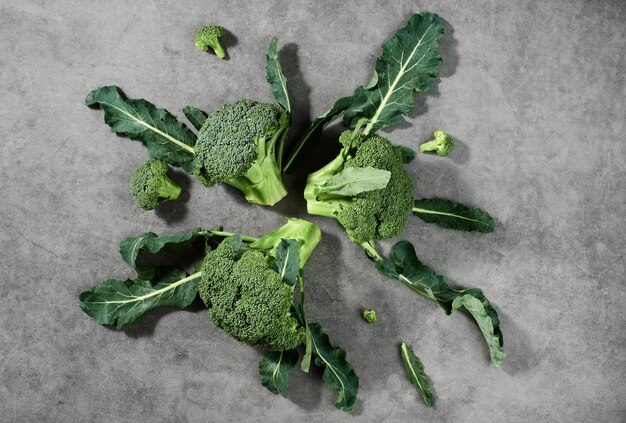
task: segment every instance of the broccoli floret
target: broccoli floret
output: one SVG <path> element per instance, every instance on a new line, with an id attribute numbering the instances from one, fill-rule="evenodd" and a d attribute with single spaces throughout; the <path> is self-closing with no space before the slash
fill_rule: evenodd
<path id="1" fill-rule="evenodd" d="M 218 39 L 223 35 L 225 31 L 223 27 L 215 25 L 209 25 L 201 28 L 198 32 L 195 38 L 195 44 L 198 49 L 202 51 L 207 51 L 210 47 L 220 59 L 225 59 L 226 54 Z"/>
<path id="2" fill-rule="evenodd" d="M 314 224 L 298 219 L 290 219 L 287 225 L 274 232 L 269 234 L 242 248 L 241 238 L 233 237 L 222 241 L 216 249 L 207 254 L 202 265 L 202 274 L 198 289 L 201 298 L 208 308 L 213 322 L 236 339 L 248 345 L 259 346 L 275 351 L 293 349 L 303 341 L 305 329 L 293 313 L 294 307 L 294 287 L 283 282 L 280 275 L 272 266 L 276 259 L 273 255 L 276 246 L 286 236 L 299 242 L 301 255 L 314 248 L 321 238 L 321 232 Z"/>
<path id="3" fill-rule="evenodd" d="M 446 156 L 453 150 L 454 146 L 454 142 L 452 138 L 445 132 L 440 130 L 436 130 L 433 135 L 434 135 L 434 139 L 420 145 L 420 152 L 424 153 L 432 151 L 441 156 Z"/>
<path id="4" fill-rule="evenodd" d="M 177 199 L 181 192 L 181 187 L 176 184 L 167 176 L 168 166 L 164 161 L 154 158 L 150 158 L 136 169 L 131 178 L 130 187 L 131 192 L 138 206 L 144 210 L 151 210 L 155 208 L 163 202 Z"/>
<path id="5" fill-rule="evenodd" d="M 367 323 L 371 324 L 375 324 L 377 321 L 376 313 L 375 310 L 362 309 L 361 313 L 362 317 Z"/>
<path id="6" fill-rule="evenodd" d="M 401 153 L 390 141 L 377 135 L 367 137 L 358 132 L 346 131 L 339 138 L 340 143 L 344 146 L 338 157 L 323 168 L 308 177 L 305 195 L 308 213 L 335 218 L 339 221 L 352 241 L 361 244 L 376 239 L 386 239 L 399 235 L 406 225 L 413 201 L 411 177 L 404 168 Z M 362 192 L 353 196 L 316 196 L 316 187 L 323 185 L 329 178 L 347 167 L 365 168 L 370 167 L 389 171 L 391 176 L 385 188 Z"/>
<path id="7" fill-rule="evenodd" d="M 287 194 L 276 158 L 276 141 L 285 134 L 287 125 L 283 117 L 283 110 L 277 105 L 245 99 L 233 103 L 224 105 L 209 115 L 200 130 L 198 140 L 194 149 L 193 172 L 205 186 L 211 187 L 218 183 L 223 182 L 233 186 L 243 192 L 249 202 L 265 205 L 273 205 Z"/>

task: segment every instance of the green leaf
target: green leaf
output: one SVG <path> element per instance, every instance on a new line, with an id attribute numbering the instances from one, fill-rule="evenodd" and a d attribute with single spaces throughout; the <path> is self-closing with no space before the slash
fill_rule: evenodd
<path id="1" fill-rule="evenodd" d="M 204 123 L 208 115 L 203 111 L 192 106 L 187 106 L 182 109 L 185 116 L 195 128 L 199 131 Z"/>
<path id="2" fill-rule="evenodd" d="M 125 280 L 109 279 L 80 294 L 81 307 L 84 312 L 96 320 L 99 324 L 114 325 L 119 330 L 126 324 L 134 322 L 140 318 L 149 311 L 161 306 L 172 306 L 184 308 L 190 305 L 197 295 L 200 272 L 190 275 L 179 269 L 162 269 L 151 281 L 138 279 L 134 280 Z"/>
<path id="3" fill-rule="evenodd" d="M 502 332 L 499 327 L 500 323 L 497 313 L 485 297 L 481 290 L 476 288 L 461 290 L 455 290 L 450 287 L 444 278 L 429 267 L 421 263 L 416 255 L 413 245 L 406 241 L 401 241 L 392 248 L 391 260 L 384 259 L 376 261 L 376 268 L 381 274 L 401 282 L 415 292 L 439 304 L 447 314 L 461 307 L 472 315 L 478 324 L 490 350 L 491 359 L 495 367 L 499 366 L 505 357 Z M 480 308 L 476 302 L 469 299 L 473 298 L 480 302 Z"/>
<path id="4" fill-rule="evenodd" d="M 415 387 L 421 395 L 427 406 L 431 407 L 436 403 L 436 398 L 433 392 L 429 378 L 425 373 L 423 364 L 420 360 L 414 353 L 410 346 L 403 342 L 400 347 L 401 352 L 401 356 L 405 366 L 409 380 Z"/>
<path id="5" fill-rule="evenodd" d="M 438 15 L 427 12 L 411 16 L 405 27 L 400 29 L 388 40 L 383 45 L 383 52 L 376 62 L 375 69 L 376 75 L 367 87 L 360 87 L 355 91 L 353 104 L 344 116 L 344 122 L 349 126 L 361 118 L 370 119 L 364 131 L 368 135 L 372 130 L 384 128 L 392 124 L 402 123 L 405 119 L 401 116 L 410 114 L 414 106 L 413 94 L 417 91 L 426 91 L 435 80 L 441 61 L 438 50 L 438 41 L 444 31 L 442 19 Z"/>
<path id="6" fill-rule="evenodd" d="M 159 158 L 174 166 L 181 166 L 186 172 L 191 172 L 193 155 L 196 138 L 193 132 L 166 110 L 157 108 L 151 103 L 142 99 L 125 99 L 117 86 L 106 86 L 94 90 L 87 95 L 85 102 L 87 106 L 99 105 L 104 112 L 104 120 L 111 128 L 113 132 L 125 134 L 131 139 L 142 141 L 148 150 L 151 157 Z"/>
<path id="7" fill-rule="evenodd" d="M 294 350 L 289 350 L 285 351 L 278 351 L 269 353 L 262 358 L 259 364 L 259 370 L 261 382 L 268 390 L 274 394 L 279 394 L 286 398 L 288 391 L 288 382 L 289 374 L 296 364 L 298 359 L 298 353 Z"/>
<path id="8" fill-rule="evenodd" d="M 472 315 L 472 316 L 477 323 L 489 347 L 492 362 L 496 368 L 502 363 L 505 357 L 505 353 L 502 347 L 502 334 L 499 328 L 500 322 L 496 312 L 485 297 L 481 295 L 475 295 L 466 294 L 457 297 L 453 300 L 452 307 L 455 310 L 462 308 Z"/>
<path id="9" fill-rule="evenodd" d="M 332 108 L 323 115 L 316 118 L 311 124 L 290 153 L 289 157 L 284 167 L 284 173 L 293 173 L 297 168 L 320 141 L 323 131 L 326 126 L 340 117 L 350 106 L 354 101 L 352 96 L 341 98 L 334 104 Z"/>
<path id="10" fill-rule="evenodd" d="M 273 94 L 277 102 L 282 108 L 288 112 L 291 112 L 291 108 L 287 88 L 287 80 L 282 71 L 278 55 L 278 37 L 273 37 L 270 41 L 266 57 L 266 78 L 270 85 Z"/>
<path id="11" fill-rule="evenodd" d="M 152 254 L 156 254 L 165 249 L 172 251 L 185 249 L 190 247 L 194 240 L 201 236 L 207 239 L 213 235 L 209 232 L 201 229 L 197 229 L 189 232 L 166 236 L 158 236 L 152 232 L 148 232 L 136 237 L 131 237 L 127 238 L 121 242 L 119 250 L 123 260 L 131 266 L 136 271 L 138 278 L 146 280 L 152 279 L 158 268 L 150 267 L 138 266 L 136 262 L 139 254 L 142 251 Z"/>
<path id="12" fill-rule="evenodd" d="M 478 208 L 472 208 L 444 199 L 435 198 L 433 199 L 419 199 L 414 201 L 414 205 L 412 210 L 414 215 L 429 223 L 434 223 L 446 228 L 451 229 L 465 231 L 477 231 L 483 233 L 489 233 L 494 231 L 495 223 L 492 217 L 486 212 Z"/>
<path id="13" fill-rule="evenodd" d="M 287 240 L 281 239 L 274 252 L 276 259 L 273 265 L 273 269 L 281 276 L 283 282 L 290 286 L 294 286 L 296 284 L 300 268 L 299 245 L 298 241 L 293 239 Z"/>
<path id="14" fill-rule="evenodd" d="M 351 411 L 356 401 L 358 389 L 359 380 L 351 364 L 346 361 L 346 352 L 342 349 L 331 345 L 328 337 L 323 331 L 320 325 L 316 323 L 309 323 L 309 328 L 311 335 L 311 340 L 313 347 L 313 352 L 316 356 L 315 363 L 316 365 L 324 368 L 323 376 L 323 380 L 328 387 L 339 391 L 338 399 L 335 404 L 337 408 L 347 412 Z"/>
<path id="15" fill-rule="evenodd" d="M 320 186 L 316 187 L 315 194 L 329 194 L 343 196 L 353 196 L 363 192 L 371 191 L 385 188 L 388 183 L 391 176 L 391 172 L 384 170 L 371 167 L 357 168 L 359 167 L 347 167 L 330 178 L 327 182 Z"/>
<path id="16" fill-rule="evenodd" d="M 402 158 L 402 162 L 403 164 L 407 164 L 411 162 L 415 159 L 416 155 L 416 152 L 410 148 L 402 146 L 396 146 L 396 148 L 400 151 Z"/>

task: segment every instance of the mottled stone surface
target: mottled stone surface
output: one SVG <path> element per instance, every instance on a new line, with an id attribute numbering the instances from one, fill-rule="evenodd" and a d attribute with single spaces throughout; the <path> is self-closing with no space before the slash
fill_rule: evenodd
<path id="1" fill-rule="evenodd" d="M 572 421 L 618 422 L 626 419 L 625 294 L 626 173 L 625 130 L 626 3 L 622 1 L 343 1 L 182 1 L 108 2 L 0 0 L 0 239 L 3 249 L 0 261 L 0 422 L 115 422 L 300 421 L 549 422 Z M 100 111 L 83 106 L 85 95 L 98 85 L 117 84 L 131 97 L 144 97 L 175 113 L 188 104 L 209 110 L 242 97 L 272 100 L 264 78 L 265 49 L 270 37 L 278 34 L 296 114 L 294 138 L 313 117 L 324 112 L 335 99 L 369 80 L 381 43 L 415 11 L 435 11 L 447 19 L 441 78 L 431 92 L 416 97 L 416 110 L 408 123 L 387 134 L 397 143 L 415 147 L 435 129 L 445 129 L 458 139 L 458 148 L 449 159 L 421 155 L 411 166 L 417 196 L 441 196 L 484 208 L 497 218 L 497 232 L 487 235 L 447 231 L 413 219 L 403 238 L 414 241 L 419 258 L 446 275 L 456 287 L 480 286 L 500 312 L 508 357 L 501 369 L 493 369 L 478 329 L 464 314 L 445 316 L 441 309 L 376 273 L 361 251 L 343 236 L 334 222 L 315 217 L 326 235 L 307 267 L 309 317 L 324 325 L 333 342 L 345 348 L 361 380 L 358 404 L 350 415 L 334 409 L 334 393 L 322 385 L 318 371 L 308 375 L 294 371 L 288 400 L 271 394 L 256 381 L 260 351 L 240 345 L 214 327 L 202 309 L 158 311 L 120 332 L 100 326 L 80 311 L 78 294 L 105 278 L 132 275 L 116 251 L 119 240 L 149 230 L 163 234 L 222 223 L 227 229 L 255 235 L 281 225 L 289 215 L 306 216 L 300 195 L 302 173 L 289 180 L 292 195 L 271 210 L 247 204 L 236 191 L 221 186 L 210 190 L 180 173 L 176 178 L 190 192 L 181 201 L 144 214 L 134 207 L 127 185 L 132 170 L 147 157 L 141 144 L 111 134 Z M 435 409 L 427 409 L 405 378 L 397 347 L 402 340 L 411 344 L 426 366 L 439 399 Z M 197 27 L 215 21 L 228 29 L 229 62 L 196 51 L 192 40 Z M 358 317 L 361 306 L 377 309 L 379 324 L 369 326 Z M 336 130 L 331 130 L 321 154 L 327 157 Z"/>

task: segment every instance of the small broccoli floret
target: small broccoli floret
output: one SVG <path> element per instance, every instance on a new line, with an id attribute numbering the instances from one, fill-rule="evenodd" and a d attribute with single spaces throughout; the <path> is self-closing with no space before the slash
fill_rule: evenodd
<path id="1" fill-rule="evenodd" d="M 181 187 L 176 184 L 167 176 L 168 166 L 164 161 L 155 158 L 151 158 L 137 168 L 131 178 L 130 187 L 131 192 L 138 206 L 144 210 L 151 210 L 155 208 L 163 202 L 177 199 L 181 192 Z"/>
<path id="2" fill-rule="evenodd" d="M 434 139 L 420 145 L 420 152 L 424 153 L 432 151 L 441 156 L 446 156 L 453 150 L 454 146 L 454 142 L 452 138 L 445 132 L 440 130 L 436 130 L 433 135 L 434 135 Z"/>
<path id="3" fill-rule="evenodd" d="M 247 200 L 255 204 L 273 205 L 287 194 L 275 155 L 275 146 L 278 139 L 285 133 L 286 127 L 282 119 L 283 113 L 282 109 L 276 105 L 244 99 L 234 103 L 224 105 L 209 115 L 200 130 L 194 153 L 193 172 L 205 186 L 211 187 L 218 183 L 224 182 L 237 188 L 245 194 Z"/>
<path id="4" fill-rule="evenodd" d="M 361 313 L 362 317 L 367 323 L 371 324 L 375 324 L 377 321 L 376 314 L 375 310 L 362 309 Z"/>
<path id="5" fill-rule="evenodd" d="M 309 176 L 305 190 L 308 213 L 335 218 L 339 221 L 352 241 L 361 244 L 376 239 L 386 239 L 399 235 L 406 225 L 413 201 L 412 184 L 411 178 L 404 168 L 401 153 L 390 141 L 377 135 L 366 137 L 358 132 L 346 131 L 340 135 L 340 142 L 344 147 L 338 156 L 326 166 Z M 369 167 L 390 171 L 391 176 L 385 188 L 362 192 L 353 196 L 333 196 L 323 198 L 316 195 L 315 187 L 323 185 L 328 179 L 343 169 L 350 167 L 364 168 Z"/>
<path id="6" fill-rule="evenodd" d="M 208 308 L 213 322 L 236 339 L 248 345 L 262 347 L 275 351 L 293 349 L 302 342 L 305 330 L 293 313 L 294 307 L 294 287 L 283 282 L 279 273 L 273 268 L 275 247 L 284 239 L 295 239 L 299 242 L 300 264 L 301 268 L 306 260 L 321 238 L 321 232 L 314 224 L 298 219 L 289 219 L 287 225 L 259 239 L 243 248 L 241 238 L 234 236 L 221 242 L 216 249 L 207 254 L 202 265 L 202 274 L 198 289 L 201 298 Z"/>
<path id="7" fill-rule="evenodd" d="M 201 28 L 198 32 L 195 38 L 195 44 L 198 49 L 202 51 L 207 51 L 210 47 L 220 59 L 225 59 L 226 54 L 218 39 L 223 35 L 225 31 L 223 27 L 215 25 L 209 25 Z"/>

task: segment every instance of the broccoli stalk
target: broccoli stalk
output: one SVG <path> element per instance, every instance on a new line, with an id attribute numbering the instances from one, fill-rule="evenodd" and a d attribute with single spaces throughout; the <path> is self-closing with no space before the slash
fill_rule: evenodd
<path id="1" fill-rule="evenodd" d="M 180 194 L 182 189 L 167 176 L 168 166 L 164 161 L 154 158 L 150 158 L 136 169 L 131 178 L 130 187 L 131 192 L 138 206 L 144 210 L 151 210 L 155 208 L 160 204 L 164 202 L 177 199 Z"/>
<path id="2" fill-rule="evenodd" d="M 452 138 L 445 132 L 440 130 L 436 130 L 433 135 L 434 139 L 420 145 L 419 149 L 421 153 L 430 152 L 435 152 L 440 156 L 446 156 L 453 150 L 454 146 L 454 142 Z"/>
<path id="3" fill-rule="evenodd" d="M 227 54 L 219 42 L 219 38 L 223 35 L 225 31 L 223 27 L 215 25 L 209 25 L 201 28 L 198 32 L 195 38 L 195 44 L 198 49 L 202 51 L 207 51 L 210 47 L 220 59 L 225 59 Z"/>

